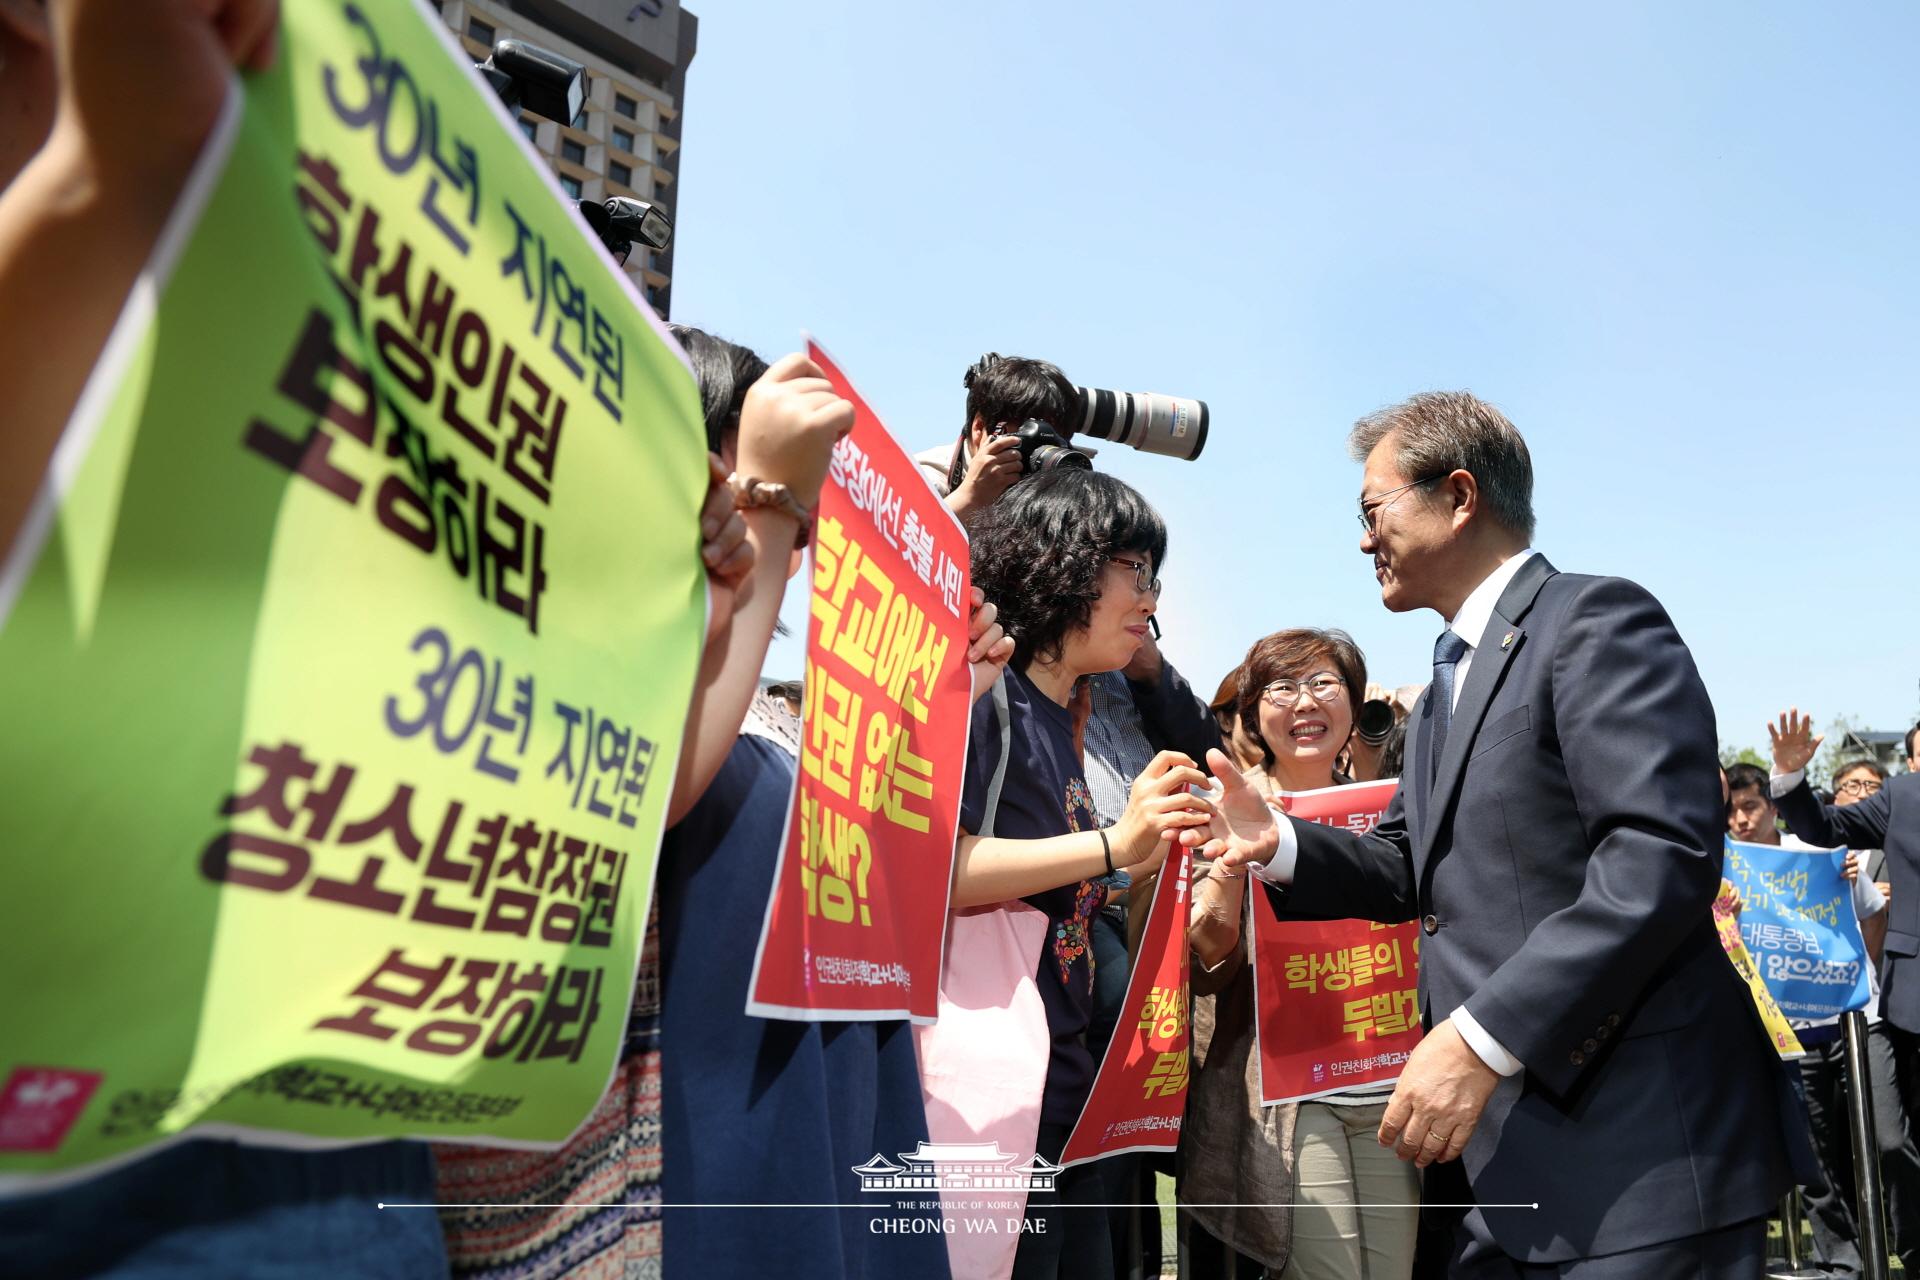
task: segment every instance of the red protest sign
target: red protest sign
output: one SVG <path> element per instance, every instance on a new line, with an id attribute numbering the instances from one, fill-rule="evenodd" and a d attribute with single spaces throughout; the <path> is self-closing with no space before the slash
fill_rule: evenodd
<path id="1" fill-rule="evenodd" d="M 967 537 L 920 471 L 817 343 L 808 353 L 856 410 L 855 427 L 835 448 L 813 531 L 800 767 L 758 947 L 747 1009 L 753 1015 L 811 1021 L 909 1017 L 921 1023 L 934 1020 L 971 706 L 970 674 L 966 662 L 969 585 Z"/>
<path id="2" fill-rule="evenodd" d="M 1169 854 L 1158 879 L 1119 1021 L 1114 1029 L 1087 1101 L 1060 1157 L 1061 1168 L 1131 1151 L 1174 1150 L 1178 1144 L 1186 1100 L 1189 1052 L 1189 950 L 1187 938 L 1191 852 L 1178 846 Z"/>
<path id="3" fill-rule="evenodd" d="M 1263 1105 L 1294 1101 L 1395 1080 L 1421 1035 L 1417 990 L 1419 932 L 1413 924 L 1383 925 L 1358 919 L 1325 922 L 1281 921 L 1256 901 L 1250 942 L 1257 1011 L 1256 1027 Z M 1364 832 L 1375 826 L 1399 784 L 1392 779 L 1281 795 L 1281 805 L 1293 818 Z"/>

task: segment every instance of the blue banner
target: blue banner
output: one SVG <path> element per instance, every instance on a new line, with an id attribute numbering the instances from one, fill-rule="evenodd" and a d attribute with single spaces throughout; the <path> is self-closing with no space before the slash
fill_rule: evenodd
<path id="1" fill-rule="evenodd" d="M 1790 1020 L 1819 1020 L 1866 1006 L 1869 998 L 1869 978 L 1865 947 L 1854 909 L 1852 887 L 1841 874 L 1846 850 L 1792 849 L 1727 840 L 1724 873 L 1743 899 L 1738 928 L 1767 988 Z"/>

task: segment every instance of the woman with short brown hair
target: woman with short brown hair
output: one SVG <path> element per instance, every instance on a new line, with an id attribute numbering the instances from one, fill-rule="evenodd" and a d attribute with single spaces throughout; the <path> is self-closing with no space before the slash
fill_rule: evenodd
<path id="1" fill-rule="evenodd" d="M 1181 1153 L 1181 1198 L 1193 1218 L 1226 1245 L 1261 1261 L 1283 1280 L 1364 1277 L 1389 1280 L 1410 1275 L 1417 1227 L 1418 1176 L 1374 1137 L 1393 1086 L 1366 1086 L 1299 1103 L 1262 1107 L 1254 1032 L 1255 1000 L 1246 936 L 1250 926 L 1245 879 L 1211 866 L 1195 874 L 1189 933 L 1193 962 L 1195 1068 Z M 1275 632 L 1252 645 L 1242 665 L 1232 712 L 1237 726 L 1263 757 L 1245 776 L 1276 804 L 1279 793 L 1315 790 L 1351 781 L 1335 770 L 1366 688 L 1365 657 L 1344 631 L 1297 628 Z"/>

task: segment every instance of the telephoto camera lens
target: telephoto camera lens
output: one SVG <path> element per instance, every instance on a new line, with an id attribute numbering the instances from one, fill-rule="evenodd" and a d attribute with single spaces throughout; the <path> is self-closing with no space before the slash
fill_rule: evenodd
<path id="1" fill-rule="evenodd" d="M 1077 386 L 1078 408 L 1071 430 L 1143 451 L 1188 460 L 1197 459 L 1205 445 L 1209 426 L 1209 411 L 1206 402 L 1154 393 L 1120 392 Z"/>
<path id="2" fill-rule="evenodd" d="M 1362 740 L 1370 745 L 1377 746 L 1385 742 L 1395 723 L 1394 711 L 1390 703 L 1379 699 L 1371 699 L 1362 703 L 1355 721 L 1355 732 Z"/>

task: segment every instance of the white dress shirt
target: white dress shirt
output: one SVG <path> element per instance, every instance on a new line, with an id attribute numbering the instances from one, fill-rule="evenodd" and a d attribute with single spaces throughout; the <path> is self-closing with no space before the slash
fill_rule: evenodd
<path id="1" fill-rule="evenodd" d="M 1484 639 L 1494 608 L 1519 569 L 1538 552 L 1529 547 L 1502 562 L 1465 599 L 1446 628 L 1466 642 L 1468 649 L 1456 665 L 1451 711 L 1455 708 L 1476 651 Z M 1524 1065 L 1479 1025 L 1464 1005 L 1449 1015 L 1455 1028 L 1483 1062 L 1503 1076 L 1515 1075 Z M 1291 885 L 1298 854 L 1298 842 L 1290 821 L 1279 823 L 1279 842 L 1274 856 L 1265 864 L 1256 864 L 1251 871 L 1259 878 L 1280 885 Z"/>

